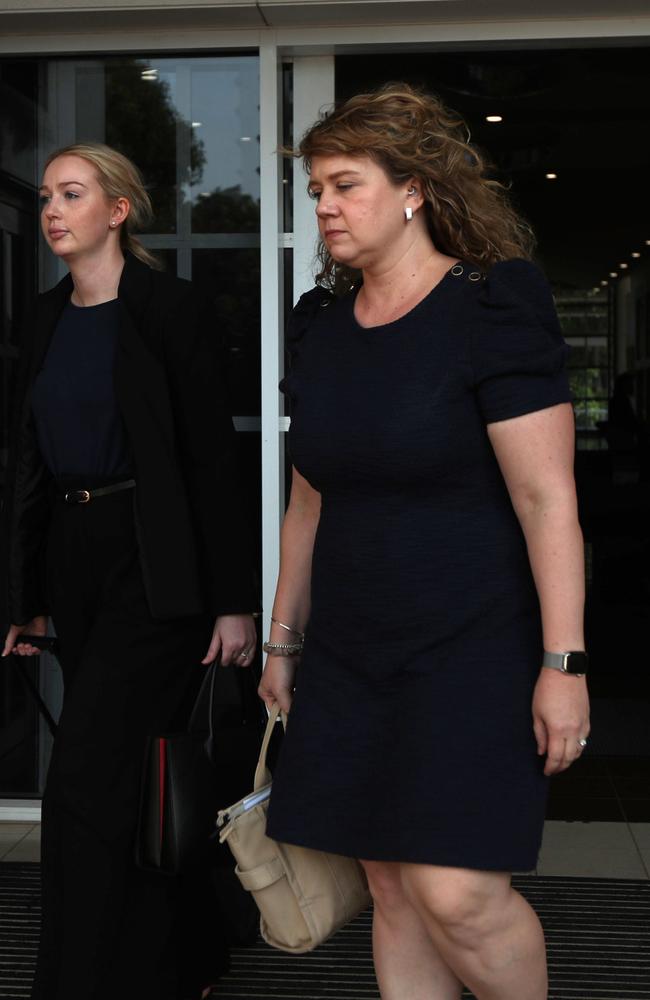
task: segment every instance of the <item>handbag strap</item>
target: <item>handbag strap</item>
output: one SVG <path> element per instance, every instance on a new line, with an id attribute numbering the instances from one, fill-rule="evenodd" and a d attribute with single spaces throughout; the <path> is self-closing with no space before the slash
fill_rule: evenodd
<path id="1" fill-rule="evenodd" d="M 269 783 L 269 775 L 266 763 L 268 749 L 275 725 L 281 715 L 283 726 L 286 730 L 287 717 L 285 713 L 281 713 L 279 704 L 275 702 L 270 710 L 266 728 L 263 739 L 254 778 L 253 790 L 256 791 Z"/>
<path id="2" fill-rule="evenodd" d="M 214 738 L 213 717 L 213 709 L 216 673 L 218 666 L 216 659 L 207 667 L 191 713 L 187 728 L 188 732 L 199 731 L 205 731 L 199 720 L 199 713 L 203 704 L 205 693 L 210 689 L 207 697 L 208 735 L 205 744 L 206 751 L 211 758 L 213 747 Z"/>
<path id="3" fill-rule="evenodd" d="M 187 732 L 209 732 L 204 745 L 210 761 L 214 759 L 215 725 L 215 705 L 217 672 L 228 668 L 222 667 L 219 657 L 206 668 L 187 726 Z M 233 667 L 241 703 L 244 724 L 255 724 L 254 707 L 260 704 L 257 694 L 257 682 L 253 680 L 254 676 L 252 667 Z M 203 722 L 205 709 L 207 712 L 207 727 Z M 251 682 L 254 686 L 251 698 Z"/>

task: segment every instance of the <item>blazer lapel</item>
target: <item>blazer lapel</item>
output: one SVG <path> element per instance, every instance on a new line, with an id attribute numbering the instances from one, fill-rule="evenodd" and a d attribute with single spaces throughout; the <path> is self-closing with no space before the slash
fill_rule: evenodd
<path id="1" fill-rule="evenodd" d="M 71 277 L 68 273 L 57 285 L 48 292 L 39 297 L 36 310 L 31 357 L 30 374 L 32 378 L 41 367 L 50 344 L 54 330 L 61 314 L 73 290 L 73 285 Z"/>

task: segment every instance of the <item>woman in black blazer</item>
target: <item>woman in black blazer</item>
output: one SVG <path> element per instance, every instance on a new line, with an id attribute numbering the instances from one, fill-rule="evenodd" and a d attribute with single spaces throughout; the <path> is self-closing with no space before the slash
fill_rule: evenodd
<path id="1" fill-rule="evenodd" d="M 6 613 L 11 625 L 2 654 L 33 655 L 39 651 L 20 634 L 45 635 L 49 615 L 56 626 L 65 686 L 64 703 L 46 786 L 42 816 L 43 926 L 33 998 L 88 1000 L 185 997 L 174 930 L 179 889 L 174 880 L 136 870 L 132 860 L 142 760 L 148 737 L 177 725 L 201 680 L 200 662 L 250 664 L 257 639 L 252 614 L 256 601 L 234 457 L 234 434 L 223 383 L 223 364 L 213 311 L 188 283 L 155 270 L 155 260 L 129 232 L 144 226 L 151 206 L 136 168 L 122 155 L 101 144 L 82 144 L 59 150 L 48 159 L 41 188 L 43 233 L 51 250 L 66 262 L 70 273 L 53 289 L 38 297 L 23 345 L 4 513 Z"/>

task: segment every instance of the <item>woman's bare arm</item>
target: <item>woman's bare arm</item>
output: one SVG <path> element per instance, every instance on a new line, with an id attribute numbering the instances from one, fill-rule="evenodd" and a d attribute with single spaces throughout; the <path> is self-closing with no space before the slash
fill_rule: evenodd
<path id="1" fill-rule="evenodd" d="M 573 470 L 574 448 L 574 422 L 570 404 L 564 403 L 546 409 L 489 425 L 488 433 L 526 540 L 530 563 L 540 602 L 545 650 L 556 652 L 584 649 L 583 613 L 584 609 L 584 562 L 582 534 L 579 527 Z M 533 720 L 539 753 L 548 755 L 544 773 L 551 774 L 563 770 L 579 755 L 578 739 L 586 738 L 589 731 L 589 705 L 585 678 L 562 674 L 554 669 L 541 669 L 533 701 Z"/>
<path id="2" fill-rule="evenodd" d="M 310 589 L 313 546 L 320 515 L 321 498 L 319 492 L 312 488 L 304 477 L 293 468 L 290 502 L 283 522 L 281 537 L 280 570 L 272 614 L 274 618 L 298 632 L 304 632 L 310 613 Z M 268 656 L 259 689 L 260 696 L 268 706 L 277 701 L 285 712 L 290 708 L 296 664 L 296 657 Z M 271 624 L 270 641 L 280 643 L 295 641 L 299 638 L 276 624 Z"/>

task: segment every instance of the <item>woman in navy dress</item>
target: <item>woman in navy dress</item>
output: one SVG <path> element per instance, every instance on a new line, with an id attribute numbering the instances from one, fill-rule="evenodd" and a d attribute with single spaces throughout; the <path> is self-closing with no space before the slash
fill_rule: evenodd
<path id="1" fill-rule="evenodd" d="M 564 367 L 565 349 L 547 282 L 530 260 L 531 235 L 466 139 L 463 123 L 433 98 L 399 84 L 349 100 L 311 128 L 300 143 L 323 246 L 319 286 L 300 300 L 290 325 L 291 369 L 282 387 L 291 400 L 292 493 L 283 528 L 281 567 L 261 696 L 291 713 L 269 810 L 269 834 L 279 840 L 358 857 L 366 869 L 374 902 L 373 942 L 377 977 L 384 1000 L 458 1000 L 464 984 L 481 1000 L 542 1000 L 547 994 L 545 950 L 539 920 L 511 883 L 511 871 L 534 868 L 544 822 L 547 778 L 577 759 L 589 732 L 583 629 L 583 552 L 573 477 L 574 424 Z"/>

